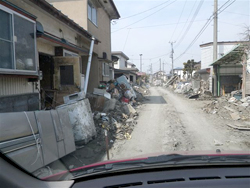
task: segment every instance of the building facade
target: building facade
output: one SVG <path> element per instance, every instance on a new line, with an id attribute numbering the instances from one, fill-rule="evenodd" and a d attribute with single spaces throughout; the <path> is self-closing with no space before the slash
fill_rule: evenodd
<path id="1" fill-rule="evenodd" d="M 9 0 L 7 1 L 0 1 L 0 26 L 2 29 L 0 35 L 0 46 L 1 50 L 0 55 L 0 99 L 1 103 L 0 108 L 0 112 L 25 111 L 43 109 L 47 107 L 51 108 L 62 103 L 62 96 L 81 91 L 83 84 L 81 67 L 84 66 L 82 59 L 88 56 L 89 48 L 92 35 L 48 3 L 44 0 Z"/>
<path id="2" fill-rule="evenodd" d="M 134 64 L 128 62 L 129 58 L 129 57 L 122 52 L 120 51 L 114 51 L 113 50 L 112 55 L 114 61 L 114 65 L 115 77 L 116 78 L 120 76 L 125 75 L 127 78 L 129 82 L 135 83 L 136 81 L 136 76 L 137 78 L 136 72 L 138 72 L 138 70 Z"/>
<path id="3" fill-rule="evenodd" d="M 114 74 L 113 65 L 111 54 L 111 21 L 114 19 L 119 19 L 120 17 L 119 13 L 113 1 L 113 0 L 102 1 L 94 0 L 46 0 L 50 3 L 65 14 L 71 19 L 82 27 L 94 36 L 100 43 L 94 46 L 92 61 L 89 80 L 88 91 L 92 92 L 94 88 L 98 86 L 100 81 L 108 81 L 114 78 Z M 83 63 L 82 72 L 85 72 L 87 64 Z M 87 62 L 88 58 L 83 56 L 82 61 Z"/>

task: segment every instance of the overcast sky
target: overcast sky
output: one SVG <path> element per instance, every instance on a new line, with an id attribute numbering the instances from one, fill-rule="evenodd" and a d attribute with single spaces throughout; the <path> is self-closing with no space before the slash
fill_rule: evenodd
<path id="1" fill-rule="evenodd" d="M 121 16 L 121 18 L 112 22 L 112 51 L 122 51 L 130 58 L 130 62 L 135 63 L 139 69 L 140 59 L 139 54 L 142 54 L 143 70 L 145 73 L 149 68 L 151 62 L 153 65 L 153 73 L 160 69 L 159 60 L 161 57 L 161 62 L 165 63 L 164 69 L 168 72 L 171 70 L 171 61 L 169 54 L 171 47 L 169 42 L 174 41 L 174 58 L 180 57 L 174 61 L 174 67 L 183 67 L 183 63 L 189 59 L 193 59 L 200 62 L 200 49 L 199 45 L 205 43 L 212 42 L 213 38 L 213 20 L 209 23 L 207 27 L 198 39 L 192 45 L 192 42 L 207 22 L 213 13 L 213 0 L 114 0 L 117 8 Z M 233 41 L 243 39 L 241 34 L 244 30 L 244 26 L 250 25 L 250 0 L 218 0 L 218 8 L 224 5 L 220 10 L 222 11 L 218 17 L 218 41 Z"/>

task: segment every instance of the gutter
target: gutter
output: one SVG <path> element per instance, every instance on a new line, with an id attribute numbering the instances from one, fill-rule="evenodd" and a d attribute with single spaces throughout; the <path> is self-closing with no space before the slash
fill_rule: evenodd
<path id="1" fill-rule="evenodd" d="M 90 46 L 88 61 L 86 73 L 86 76 L 84 86 L 84 91 L 86 95 L 87 92 L 89 78 L 89 76 L 91 65 L 92 57 L 93 49 L 95 41 L 95 39 L 92 35 L 92 40 Z"/>

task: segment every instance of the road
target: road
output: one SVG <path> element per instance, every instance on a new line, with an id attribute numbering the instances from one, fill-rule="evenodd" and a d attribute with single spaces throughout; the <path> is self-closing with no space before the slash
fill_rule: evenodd
<path id="1" fill-rule="evenodd" d="M 151 153 L 181 151 L 215 151 L 217 148 L 225 151 L 236 150 L 250 151 L 250 131 L 241 131 L 235 130 L 226 126 L 226 120 L 222 119 L 214 114 L 207 114 L 201 110 L 202 108 L 208 101 L 196 101 L 188 99 L 182 95 L 174 93 L 168 89 L 161 87 L 151 87 L 150 89 L 151 95 L 147 97 L 148 99 L 139 111 L 138 123 L 135 127 L 130 140 L 122 141 L 116 141 L 110 152 L 112 159 L 117 159 L 133 157 Z"/>

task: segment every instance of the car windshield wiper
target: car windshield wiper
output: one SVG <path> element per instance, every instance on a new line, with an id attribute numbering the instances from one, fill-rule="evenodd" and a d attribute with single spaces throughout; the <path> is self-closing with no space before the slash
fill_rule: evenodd
<path id="1" fill-rule="evenodd" d="M 174 154 L 170 155 L 163 155 L 151 157 L 146 158 L 146 159 L 131 161 L 116 162 L 108 164 L 104 164 L 99 166 L 96 166 L 91 168 L 81 169 L 82 170 L 72 172 L 75 178 L 82 176 L 100 172 L 107 172 L 119 170 L 125 170 L 132 169 L 130 168 L 136 169 L 144 167 L 153 167 L 167 165 L 203 165 L 207 165 L 236 164 L 250 164 L 250 155 L 225 155 L 227 156 L 221 155 L 185 155 Z"/>

